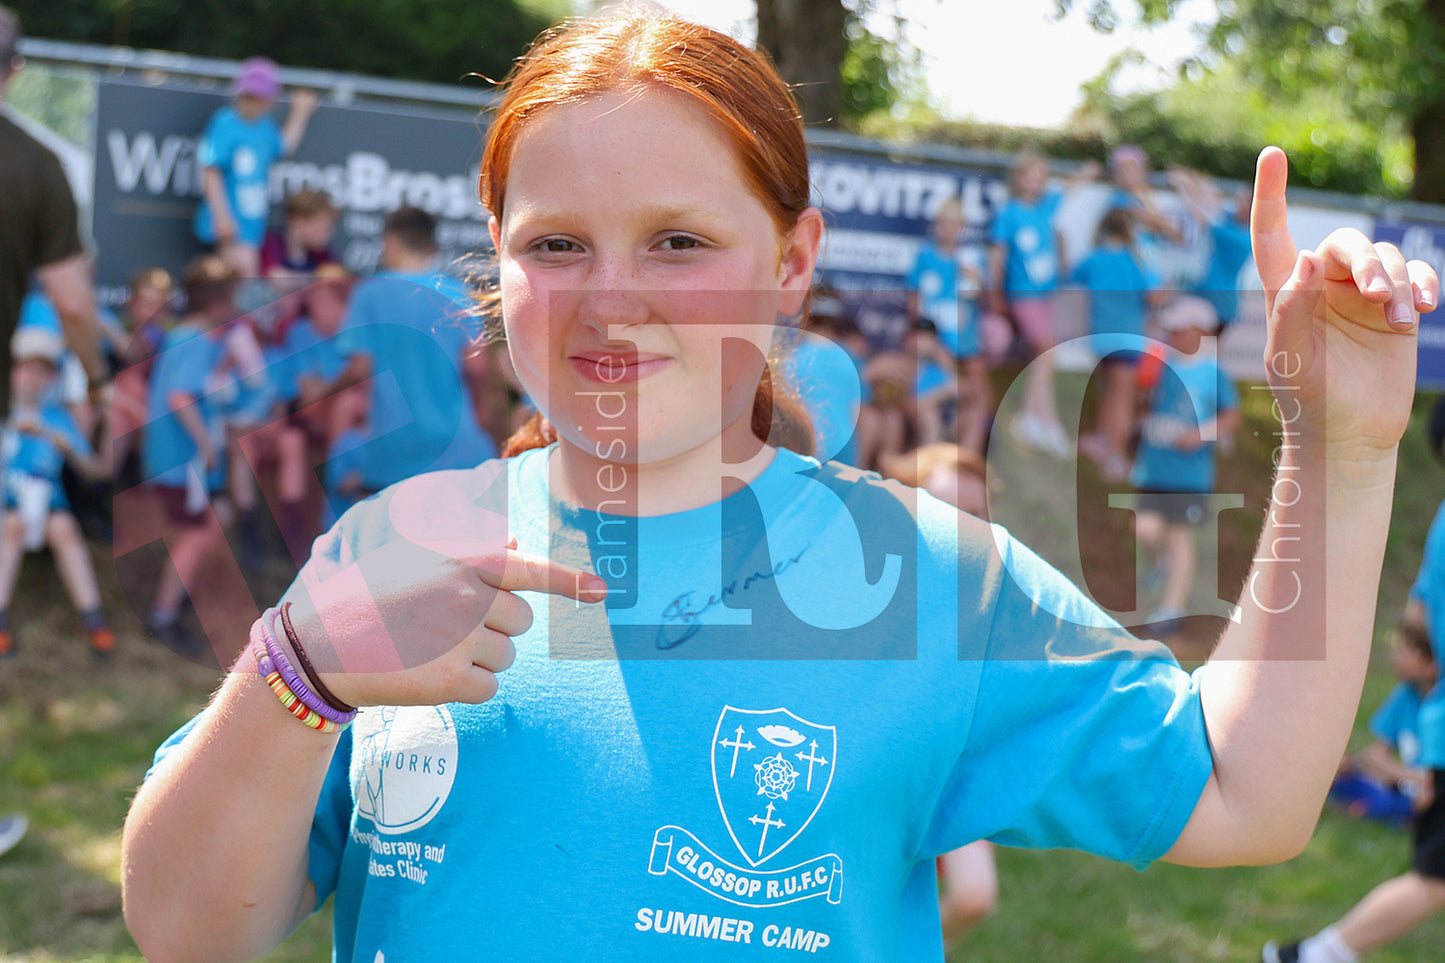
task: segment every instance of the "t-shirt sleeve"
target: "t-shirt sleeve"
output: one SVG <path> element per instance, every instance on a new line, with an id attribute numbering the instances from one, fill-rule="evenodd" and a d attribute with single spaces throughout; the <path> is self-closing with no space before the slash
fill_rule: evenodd
<path id="1" fill-rule="evenodd" d="M 920 287 L 921 276 L 924 269 L 925 254 L 926 248 L 921 246 L 913 258 L 912 264 L 904 279 L 904 289 L 909 292 L 917 292 Z"/>
<path id="2" fill-rule="evenodd" d="M 83 458 L 89 458 L 94 454 L 89 442 L 80 431 L 78 426 L 69 412 L 63 409 L 53 411 L 54 419 L 54 429 L 64 437 L 69 448 Z"/>
<path id="3" fill-rule="evenodd" d="M 82 253 L 82 247 L 79 235 L 78 211 L 69 185 L 60 162 L 50 152 L 45 152 L 39 171 L 39 220 L 40 230 L 36 238 L 35 263 L 42 266 L 54 264 Z"/>
<path id="4" fill-rule="evenodd" d="M 1407 708 L 1406 701 L 1408 695 L 1403 682 L 1395 686 L 1382 704 L 1371 717 L 1368 724 L 1369 731 L 1379 739 L 1393 747 L 1398 744 L 1400 733 L 1407 728 L 1408 719 L 1404 718 L 1404 712 Z"/>
<path id="5" fill-rule="evenodd" d="M 231 149 L 228 134 L 229 129 L 225 119 L 224 109 L 213 114 L 203 133 L 197 149 L 197 156 L 201 166 L 224 168 L 228 166 Z"/>
<path id="6" fill-rule="evenodd" d="M 967 742 L 942 795 L 931 832 L 934 849 L 947 849 L 980 836 L 1011 847 L 1079 849 L 1142 868 L 1167 852 L 1185 826 L 1213 769 L 1198 686 L 1163 645 L 1137 639 L 1119 626 L 1061 574 L 997 528 L 1002 570 L 992 580 L 997 585 Z M 959 591 L 970 591 L 967 569 Z"/>
<path id="7" fill-rule="evenodd" d="M 1240 400 L 1237 386 L 1225 371 L 1221 368 L 1218 375 L 1218 395 L 1216 411 L 1220 413 L 1237 410 L 1240 406 Z"/>
<path id="8" fill-rule="evenodd" d="M 989 231 L 989 239 L 991 243 L 1007 246 L 1010 242 L 1011 228 L 1009 207 L 1005 204 L 993 218 Z"/>

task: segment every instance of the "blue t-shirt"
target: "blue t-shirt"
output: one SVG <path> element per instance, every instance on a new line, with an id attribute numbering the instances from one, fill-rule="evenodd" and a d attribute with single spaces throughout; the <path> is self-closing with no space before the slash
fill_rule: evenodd
<path id="1" fill-rule="evenodd" d="M 471 348 L 477 333 L 467 293 L 457 280 L 439 273 L 413 274 L 386 272 L 359 283 L 353 291 L 346 320 L 333 342 L 343 357 L 359 351 L 372 360 L 371 436 L 361 455 L 366 486 L 374 491 L 424 471 L 474 466 L 497 455 L 496 443 L 480 428 L 462 368 L 464 354 Z"/>
<path id="2" fill-rule="evenodd" d="M 279 364 L 273 368 L 278 389 L 284 401 L 295 401 L 300 397 L 302 378 L 311 378 L 327 383 L 333 382 L 347 366 L 350 352 L 344 352 L 345 342 L 340 333 L 330 337 L 321 337 L 310 318 L 303 316 L 290 326 L 283 345 Z"/>
<path id="3" fill-rule="evenodd" d="M 1110 340 L 1110 335 L 1127 335 L 1135 340 L 1120 347 L 1133 348 L 1144 333 L 1148 312 L 1147 294 L 1160 286 L 1157 275 L 1142 266 L 1127 245 L 1112 244 L 1096 248 L 1075 267 L 1070 278 L 1073 282 L 1088 290 L 1090 298 L 1090 331 L 1097 339 L 1091 343 L 1100 354 L 1107 354 L 1117 339 Z"/>
<path id="4" fill-rule="evenodd" d="M 1239 274 L 1252 255 L 1252 244 L 1247 224 L 1242 224 L 1228 213 L 1223 213 L 1210 227 L 1211 250 L 1205 274 L 1196 287 L 1196 293 L 1210 301 L 1216 309 L 1221 325 L 1233 321 L 1238 312 L 1239 288 Z"/>
<path id="5" fill-rule="evenodd" d="M 197 160 L 202 167 L 214 167 L 220 172 L 236 227 L 238 240 L 259 249 L 264 239 L 270 205 L 269 182 L 271 166 L 284 154 L 284 142 L 280 127 L 269 113 L 249 122 L 230 104 L 218 109 L 209 121 L 197 148 Z M 216 241 L 213 213 L 208 202 L 203 199 L 196 213 L 194 227 L 197 237 L 208 244 Z"/>
<path id="6" fill-rule="evenodd" d="M 321 540 L 290 594 L 398 536 L 455 552 L 514 533 L 521 551 L 598 569 L 612 587 L 606 608 L 524 593 L 535 614 L 495 698 L 484 704 L 364 709 L 338 746 L 316 808 L 308 869 L 321 901 L 334 894 L 335 959 L 365 963 L 471 959 L 480 945 L 497 960 L 768 960 L 778 948 L 821 950 L 838 960 L 942 960 L 934 857 L 977 838 L 1014 846 L 1081 848 L 1140 867 L 1166 853 L 1187 821 L 1212 770 L 1198 688 L 1162 646 L 1129 636 L 1046 564 L 1003 532 L 921 493 L 863 472 L 782 451 L 748 487 L 710 506 L 670 515 L 625 518 L 575 510 L 548 498 L 547 448 L 470 470 L 422 475 L 357 505 Z"/>
<path id="7" fill-rule="evenodd" d="M 800 334 L 797 342 L 788 352 L 786 369 L 789 380 L 810 417 L 814 431 L 816 453 L 827 459 L 853 464 L 856 460 L 856 442 L 854 434 L 862 398 L 861 380 L 857 363 L 842 345 L 814 332 Z"/>
<path id="8" fill-rule="evenodd" d="M 1413 685 L 1402 681 L 1394 686 L 1381 706 L 1372 716 L 1369 722 L 1369 729 L 1377 738 L 1393 747 L 1404 765 L 1411 767 L 1416 766 L 1420 756 L 1419 715 L 1422 701 L 1421 695 Z"/>
<path id="9" fill-rule="evenodd" d="M 39 479 L 52 485 L 50 505 L 52 510 L 66 510 L 70 507 L 60 480 L 66 456 L 49 436 L 19 430 L 17 426 L 23 423 L 38 424 L 47 432 L 61 435 L 70 448 L 83 457 L 91 457 L 93 450 L 66 407 L 56 403 L 45 403 L 35 408 L 27 409 L 13 404 L 11 413 L 0 432 L 0 464 L 4 471 L 4 499 L 7 507 L 14 507 L 20 503 L 19 488 L 29 480 Z"/>
<path id="10" fill-rule="evenodd" d="M 981 351 L 975 299 L 966 298 L 965 274 L 962 266 L 963 248 L 947 253 L 931 240 L 926 240 L 920 247 L 905 281 L 906 289 L 917 293 L 919 315 L 935 323 L 940 340 L 960 359 L 973 357 Z"/>
<path id="11" fill-rule="evenodd" d="M 1239 408 L 1238 390 L 1212 357 L 1183 357 L 1171 351 L 1159 381 L 1153 392 L 1148 412 L 1141 425 L 1141 438 L 1130 481 L 1137 488 L 1173 492 L 1211 492 L 1214 486 L 1216 441 L 1207 441 L 1189 452 L 1175 446 L 1180 435 L 1194 430 L 1223 413 Z"/>
<path id="12" fill-rule="evenodd" d="M 1428 531 L 1421 567 L 1410 594 L 1420 600 L 1423 606 L 1436 665 L 1445 665 L 1445 618 L 1445 567 L 1445 503 L 1442 503 Z M 1445 769 L 1445 683 L 1438 682 L 1425 696 L 1419 710 L 1419 732 L 1421 744 L 1419 766 L 1435 769 Z"/>
<path id="13" fill-rule="evenodd" d="M 1054 231 L 1053 220 L 1062 200 L 1063 193 L 1053 188 L 1031 204 L 1012 196 L 996 216 L 991 228 L 991 241 L 1005 248 L 1004 291 L 1011 298 L 1039 297 L 1053 292 L 1058 286 L 1061 257 Z"/>
<path id="14" fill-rule="evenodd" d="M 199 452 L 194 440 L 171 410 L 169 396 L 179 390 L 199 402 L 201 415 L 214 434 L 220 429 L 220 408 L 207 392 L 207 379 L 223 358 L 225 347 L 218 331 L 206 331 L 193 323 L 185 322 L 167 332 L 151 372 L 148 399 L 148 420 L 142 436 L 142 464 L 146 478 L 154 483 L 177 487 L 186 486 L 188 464 Z M 222 460 L 224 444 L 217 446 L 217 461 L 207 481 L 211 491 L 221 487 L 224 479 Z"/>

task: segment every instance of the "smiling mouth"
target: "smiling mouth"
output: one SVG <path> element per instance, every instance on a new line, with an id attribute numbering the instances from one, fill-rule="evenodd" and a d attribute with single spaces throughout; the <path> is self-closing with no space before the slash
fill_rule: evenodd
<path id="1" fill-rule="evenodd" d="M 641 355 L 634 353 L 606 352 L 588 352 L 570 356 L 567 360 L 574 369 L 586 379 L 603 384 L 617 384 L 635 382 L 658 372 L 670 365 L 674 359 L 664 355 Z"/>

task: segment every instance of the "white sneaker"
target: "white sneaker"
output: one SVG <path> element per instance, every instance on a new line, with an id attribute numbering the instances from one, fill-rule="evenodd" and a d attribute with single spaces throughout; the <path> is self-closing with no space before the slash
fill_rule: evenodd
<path id="1" fill-rule="evenodd" d="M 25 816 L 19 813 L 0 817 L 0 854 L 7 852 L 20 842 L 27 832 L 28 822 Z"/>
<path id="2" fill-rule="evenodd" d="M 1074 446 L 1060 423 L 1056 421 L 1039 421 L 1039 425 L 1041 440 L 1040 448 L 1047 453 L 1061 459 L 1068 458 L 1074 454 Z"/>

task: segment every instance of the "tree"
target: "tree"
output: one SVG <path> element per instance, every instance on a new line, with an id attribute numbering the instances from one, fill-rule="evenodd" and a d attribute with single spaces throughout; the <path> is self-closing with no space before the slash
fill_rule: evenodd
<path id="1" fill-rule="evenodd" d="M 565 0 L 252 0 L 241 7 L 233 0 L 91 0 L 61 4 L 50 0 L 9 0 L 29 35 L 51 39 L 169 50 L 196 55 L 237 59 L 256 54 L 270 56 L 282 64 L 443 83 L 460 83 L 472 72 L 499 79 L 536 34 L 568 9 Z"/>
<path id="2" fill-rule="evenodd" d="M 802 107 L 805 123 L 816 126 L 856 128 L 869 114 L 888 110 L 910 97 L 917 97 L 921 83 L 917 54 L 908 42 L 896 0 L 756 0 L 758 44 L 770 53 L 782 77 L 792 85 Z M 880 33 L 876 26 L 891 21 L 892 29 Z"/>
<path id="3" fill-rule="evenodd" d="M 1406 117 L 1414 154 L 1413 195 L 1422 200 L 1445 203 L 1445 8 L 1445 0 L 1218 0 L 1219 17 L 1208 37 L 1213 65 L 1228 62 L 1238 66 L 1246 80 L 1271 97 L 1297 102 L 1313 91 L 1326 91 L 1346 109 L 1355 123 L 1385 130 L 1396 116 Z M 1084 14 L 1099 30 L 1111 30 L 1120 20 L 1113 0 L 1089 0 Z M 1133 0 L 1144 22 L 1159 23 L 1174 14 L 1181 0 Z M 1075 6 L 1074 0 L 1055 0 L 1061 16 Z"/>
<path id="4" fill-rule="evenodd" d="M 771 54 L 781 75 L 793 86 L 802 108 L 805 124 L 841 127 L 843 116 L 841 68 L 848 49 L 847 27 L 850 13 L 842 0 L 757 0 L 757 43 Z"/>

